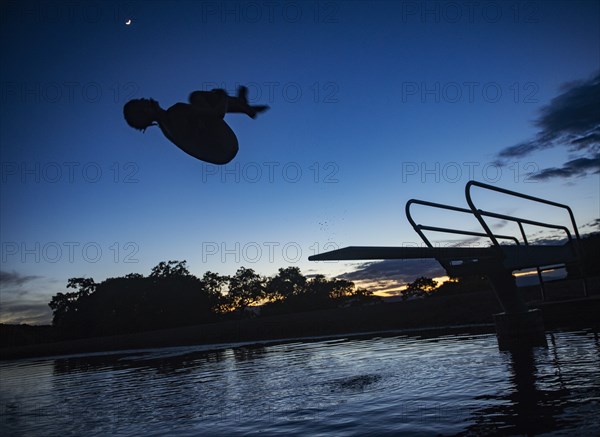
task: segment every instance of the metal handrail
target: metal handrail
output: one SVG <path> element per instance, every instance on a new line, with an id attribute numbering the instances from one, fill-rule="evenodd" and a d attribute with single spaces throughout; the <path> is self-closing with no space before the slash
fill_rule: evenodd
<path id="1" fill-rule="evenodd" d="M 525 245 L 529 245 L 523 226 L 523 224 L 527 224 L 535 226 L 551 228 L 563 230 L 567 235 L 569 242 L 572 243 L 573 239 L 568 228 L 564 226 L 554 225 L 546 223 L 494 213 L 476 208 L 472 199 L 471 190 L 473 186 L 543 204 L 559 208 L 564 209 L 568 212 L 575 236 L 575 244 L 571 246 L 581 270 L 581 251 L 579 243 L 581 239 L 572 209 L 567 205 L 552 201 L 494 186 L 477 181 L 471 180 L 465 185 L 465 194 L 467 202 L 473 214 L 477 219 L 485 231 L 488 237 L 496 247 L 501 246 L 489 227 L 483 217 L 490 217 L 513 221 L 517 223 L 521 232 Z M 540 267 L 538 265 L 537 270 L 543 297 L 545 293 Z M 588 296 L 587 284 L 584 277 L 583 280 L 584 295 Z"/>
<path id="2" fill-rule="evenodd" d="M 481 210 L 475 207 L 471 194 L 471 187 L 475 186 L 481 188 L 486 189 L 540 203 L 564 209 L 568 212 L 576 238 L 579 242 L 580 237 L 573 213 L 569 206 L 552 201 L 494 186 L 477 181 L 471 180 L 465 185 L 465 193 L 467 202 L 472 212 L 478 220 L 494 245 L 498 246 L 499 244 L 482 216 L 489 216 L 496 215 L 496 218 L 509 219 L 518 222 L 540 226 L 555 228 L 566 229 L 565 227 L 559 227 L 546 223 L 532 221 L 525 219 L 517 219 L 509 216 L 505 216 L 500 214 L 496 214 Z M 571 233 L 567 232 L 568 236 Z"/>
<path id="3" fill-rule="evenodd" d="M 413 218 L 410 209 L 413 204 L 414 204 L 464 213 L 471 215 L 473 214 L 471 210 L 464 208 L 427 201 L 415 199 L 411 199 L 406 203 L 405 210 L 407 219 L 414 229 L 428 247 L 433 248 L 434 246 L 424 233 L 423 230 L 428 230 L 436 232 L 448 233 L 471 236 L 487 237 L 486 233 L 454 229 L 429 226 L 425 225 L 417 224 Z M 514 241 L 519 246 L 519 242 L 518 239 L 511 236 L 497 235 L 494 237 L 501 239 L 509 239 Z M 452 268 L 451 263 L 440 260 L 438 260 L 447 271 Z"/>
<path id="4" fill-rule="evenodd" d="M 566 235 L 569 242 L 573 243 L 573 236 L 568 227 L 534 220 L 497 213 L 476 208 L 472 198 L 471 191 L 473 186 L 489 190 L 564 209 L 568 212 L 575 236 L 575 244 L 570 245 L 577 260 L 581 261 L 581 254 L 579 245 L 580 237 L 573 213 L 569 206 L 552 201 L 524 194 L 476 181 L 469 181 L 465 188 L 466 198 L 469 208 L 464 208 L 411 198 L 406 204 L 405 211 L 407 219 L 417 233 L 428 247 L 434 247 L 423 231 L 428 231 L 482 237 L 487 237 L 498 252 L 498 256 L 503 256 L 499 241 L 503 239 L 511 240 L 520 245 L 519 239 L 513 236 L 494 234 L 484 218 L 491 218 L 512 221 L 518 225 L 524 245 L 530 246 L 523 225 L 528 225 L 548 228 L 563 231 Z M 470 231 L 417 224 L 411 215 L 411 207 L 414 204 L 474 215 L 485 232 Z M 543 299 L 545 299 L 545 290 L 542 275 L 542 266 L 536 267 L 540 283 Z M 587 288 L 584 279 L 584 292 L 587 297 Z"/>
<path id="5" fill-rule="evenodd" d="M 439 227 L 423 225 L 416 225 L 421 229 L 435 232 L 456 234 L 483 237 L 487 237 L 487 234 L 480 232 L 469 231 L 465 231 Z M 503 235 L 496 234 L 496 238 L 502 239 L 513 240 L 516 245 L 521 245 L 520 244 L 517 238 L 513 236 Z"/>
<path id="6" fill-rule="evenodd" d="M 571 242 L 572 238 L 571 233 L 567 227 L 560 225 L 556 225 L 518 217 L 510 216 L 504 214 L 496 213 L 489 211 L 478 209 L 476 210 L 483 216 L 499 219 L 507 220 L 517 222 L 520 226 L 521 232 L 524 238 L 524 242 L 526 239 L 523 229 L 521 225 L 526 224 L 534 226 L 545 227 L 554 229 L 563 230 Z"/>
<path id="7" fill-rule="evenodd" d="M 428 230 L 436 232 L 457 234 L 471 236 L 489 237 L 487 233 L 483 233 L 471 231 L 434 227 L 425 225 L 417 224 L 413 218 L 410 209 L 411 205 L 415 204 L 458 212 L 473 215 L 473 212 L 469 209 L 422 200 L 416 199 L 411 199 L 406 203 L 405 210 L 407 219 L 411 225 L 428 247 L 433 247 L 433 245 L 421 230 Z M 512 236 L 500 235 L 495 235 L 496 238 L 503 239 L 509 239 L 514 241 L 518 245 L 520 244 L 517 238 Z"/>

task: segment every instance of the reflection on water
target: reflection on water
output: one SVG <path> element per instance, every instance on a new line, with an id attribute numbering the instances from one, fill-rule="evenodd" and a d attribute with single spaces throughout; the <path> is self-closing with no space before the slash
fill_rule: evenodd
<path id="1" fill-rule="evenodd" d="M 457 435 L 571 433 L 586 435 L 600 435 L 600 342 L 597 332 L 557 332 L 548 334 L 548 348 L 538 348 L 517 352 L 500 352 L 494 334 L 456 335 L 431 338 L 396 336 L 358 338 L 248 346 L 233 346 L 211 351 L 201 347 L 174 348 L 113 354 L 6 362 L 1 363 L 0 428 L 1 435 L 164 435 L 301 434 L 376 435 Z"/>

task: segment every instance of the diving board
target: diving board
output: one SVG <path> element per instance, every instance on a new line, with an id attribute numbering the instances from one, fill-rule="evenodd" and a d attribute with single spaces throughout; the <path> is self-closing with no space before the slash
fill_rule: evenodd
<path id="1" fill-rule="evenodd" d="M 466 185 L 465 192 L 468 208 L 454 206 L 414 199 L 407 201 L 405 209 L 407 219 L 427 247 L 384 247 L 352 246 L 310 256 L 309 261 L 436 259 L 450 276 L 479 274 L 489 279 L 504 312 L 494 315 L 499 345 L 501 349 L 525 345 L 545 345 L 546 341 L 541 310 L 528 310 L 518 290 L 512 273 L 516 270 L 535 268 L 538 274 L 543 298 L 544 294 L 542 272 L 552 267 L 575 264 L 581 267 L 580 237 L 572 210 L 567 205 L 470 180 Z M 565 226 L 479 209 L 475 206 L 471 193 L 473 188 L 487 190 L 566 210 L 571 222 L 571 229 Z M 411 209 L 412 205 L 417 205 L 456 212 L 475 217 L 483 230 L 477 231 L 419 224 L 412 218 Z M 427 237 L 424 231 L 487 238 L 489 247 L 435 247 Z M 530 245 L 523 225 L 533 226 L 561 231 L 568 242 L 561 245 Z M 493 234 L 487 220 L 491 218 L 517 223 L 521 236 Z M 583 282 L 584 295 L 588 296 L 584 277 Z"/>
<path id="2" fill-rule="evenodd" d="M 504 310 L 510 313 L 526 311 L 526 307 L 519 295 L 512 274 L 512 271 L 537 267 L 539 278 L 544 267 L 580 263 L 579 234 L 572 210 L 566 205 L 486 184 L 476 181 L 468 181 L 465 191 L 468 208 L 454 206 L 414 199 L 408 201 L 405 208 L 407 219 L 422 239 L 426 247 L 387 247 L 351 246 L 311 256 L 310 261 L 388 260 L 419 259 L 436 259 L 444 268 L 448 275 L 455 276 L 470 274 L 481 274 L 489 278 Z M 474 204 L 471 194 L 473 188 L 489 190 L 566 210 L 571 220 L 572 230 L 565 226 L 478 209 Z M 476 231 L 417 224 L 410 213 L 413 205 L 442 209 L 470 215 L 475 217 L 482 227 L 482 231 Z M 488 238 L 489 243 L 488 247 L 435 247 L 423 231 L 439 232 Z M 562 231 L 568 242 L 561 245 L 530 245 L 522 225 L 528 225 Z M 486 221 L 490 218 L 516 222 L 521 232 L 520 236 L 494 234 Z"/>
<path id="3" fill-rule="evenodd" d="M 387 247 L 352 246 L 308 257 L 310 261 L 341 260 L 368 260 L 391 259 L 417 259 L 432 258 L 446 260 L 463 260 L 477 258 L 490 258 L 495 255 L 487 248 L 470 248 L 456 247 L 440 248 L 418 247 Z"/>
<path id="4" fill-rule="evenodd" d="M 500 268 L 512 271 L 527 268 L 564 264 L 578 261 L 576 252 L 570 244 L 558 246 L 531 245 L 527 246 L 501 246 L 497 248 L 492 246 L 484 248 L 454 247 L 387 247 L 351 246 L 309 257 L 310 261 L 376 260 L 435 259 L 443 265 L 449 275 L 454 275 L 479 272 L 484 273 L 487 268 Z"/>

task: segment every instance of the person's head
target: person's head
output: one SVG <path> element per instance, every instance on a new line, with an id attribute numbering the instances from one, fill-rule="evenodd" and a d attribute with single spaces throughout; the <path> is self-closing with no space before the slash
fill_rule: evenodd
<path id="1" fill-rule="evenodd" d="M 143 99 L 135 99 L 131 100 L 124 105 L 123 111 L 126 122 L 133 128 L 144 131 L 148 127 L 156 124 L 161 109 L 157 101 L 150 99 L 141 98 Z"/>

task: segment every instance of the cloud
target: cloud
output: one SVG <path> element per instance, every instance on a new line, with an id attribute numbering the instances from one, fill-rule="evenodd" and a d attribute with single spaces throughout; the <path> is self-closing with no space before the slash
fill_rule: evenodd
<path id="1" fill-rule="evenodd" d="M 33 275 L 24 275 L 14 271 L 0 271 L 0 323 L 14 323 L 45 324 L 50 323 L 52 314 L 48 306 L 49 298 L 46 296 L 38 293 L 37 288 L 39 288 L 32 283 L 44 277 Z"/>
<path id="2" fill-rule="evenodd" d="M 4 271 L 0 271 L 0 287 L 21 286 L 26 283 L 41 278 L 40 276 L 30 275 L 25 276 L 20 274 L 13 270 L 12 272 Z"/>
<path id="3" fill-rule="evenodd" d="M 600 218 L 596 218 L 580 227 L 580 231 L 584 234 L 594 234 L 600 232 Z"/>
<path id="4" fill-rule="evenodd" d="M 381 282 L 389 285 L 391 281 L 395 281 L 397 285 L 405 284 L 413 281 L 420 276 L 433 277 L 445 276 L 445 271 L 438 262 L 432 259 L 424 259 L 422 260 L 385 260 L 360 264 L 354 271 L 341 274 L 337 278 L 353 281 L 358 281 Z"/>
<path id="5" fill-rule="evenodd" d="M 0 323 L 13 324 L 19 324 L 23 323 L 30 324 L 36 324 L 38 325 L 51 323 L 52 315 L 51 310 L 46 302 L 34 300 L 29 300 L 27 301 L 2 303 L 0 306 Z"/>
<path id="6" fill-rule="evenodd" d="M 556 147 L 565 147 L 571 154 L 575 154 L 574 158 L 561 166 L 544 169 L 532 178 L 539 180 L 546 180 L 556 178 L 569 178 L 586 175 L 590 173 L 600 173 L 600 71 L 591 80 L 573 82 L 563 85 L 561 94 L 551 100 L 550 104 L 541 109 L 540 116 L 534 123 L 540 130 L 534 138 L 506 148 L 497 153 L 497 162 L 504 165 L 512 159 L 524 157 L 539 151 Z"/>
<path id="7" fill-rule="evenodd" d="M 542 170 L 538 173 L 531 176 L 531 179 L 538 180 L 546 180 L 558 177 L 567 178 L 586 175 L 589 172 L 596 174 L 600 174 L 600 158 L 595 159 L 582 157 L 582 158 L 575 159 L 567 162 L 561 167 L 553 167 Z"/>
<path id="8" fill-rule="evenodd" d="M 4 302 L 8 299 L 20 298 L 32 292 L 29 287 L 25 286 L 38 279 L 42 278 L 41 276 L 29 275 L 23 275 L 13 270 L 12 272 L 6 271 L 0 271 L 0 297 Z"/>

